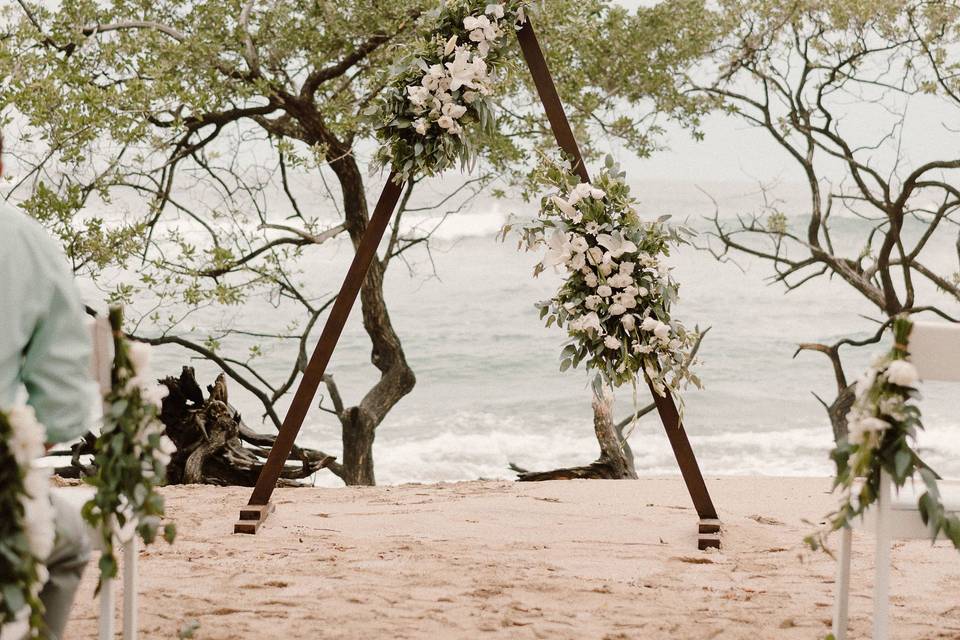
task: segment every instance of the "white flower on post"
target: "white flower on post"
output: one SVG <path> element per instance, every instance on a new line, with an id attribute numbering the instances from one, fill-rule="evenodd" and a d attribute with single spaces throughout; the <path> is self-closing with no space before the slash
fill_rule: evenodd
<path id="1" fill-rule="evenodd" d="M 7 414 L 12 429 L 11 438 L 8 445 L 18 464 L 22 467 L 27 467 L 36 459 L 42 457 L 44 453 L 45 430 L 38 422 L 33 408 L 27 405 L 13 407 Z"/>
<path id="2" fill-rule="evenodd" d="M 888 366 L 886 372 L 887 381 L 892 384 L 904 387 L 914 387 L 919 381 L 919 375 L 915 366 L 907 360 L 894 360 Z"/>
<path id="3" fill-rule="evenodd" d="M 458 48 L 452 61 L 444 64 L 449 71 L 450 83 L 450 90 L 455 91 L 463 87 L 475 88 L 474 83 L 476 75 L 476 69 L 470 58 L 470 52 L 464 48 Z"/>
<path id="4" fill-rule="evenodd" d="M 568 200 L 571 204 L 576 204 L 581 200 L 588 197 L 596 199 L 602 199 L 606 195 L 604 191 L 594 187 L 590 183 L 580 182 L 571 191 Z"/>

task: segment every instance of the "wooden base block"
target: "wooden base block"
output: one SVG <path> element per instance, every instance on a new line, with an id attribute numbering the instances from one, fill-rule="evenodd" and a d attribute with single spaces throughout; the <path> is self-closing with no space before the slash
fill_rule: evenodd
<path id="1" fill-rule="evenodd" d="M 704 550 L 712 548 L 720 549 L 722 545 L 721 536 L 721 531 L 722 525 L 719 519 L 700 519 L 698 526 L 698 550 Z"/>
<path id="2" fill-rule="evenodd" d="M 700 519 L 698 527 L 699 534 L 719 533 L 721 529 L 721 521 L 718 519 Z"/>
<path id="3" fill-rule="evenodd" d="M 269 503 L 265 505 L 248 505 L 241 509 L 239 520 L 234 527 L 234 533 L 255 535 L 261 526 L 275 509 L 273 503 Z"/>

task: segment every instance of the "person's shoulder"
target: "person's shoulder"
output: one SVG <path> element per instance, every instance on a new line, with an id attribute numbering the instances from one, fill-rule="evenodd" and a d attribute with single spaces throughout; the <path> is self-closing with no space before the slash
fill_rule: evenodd
<path id="1" fill-rule="evenodd" d="M 15 255 L 28 259 L 37 260 L 46 263 L 50 260 L 62 261 L 62 252 L 41 224 L 19 209 L 0 200 L 0 250 L 0 254 Z"/>

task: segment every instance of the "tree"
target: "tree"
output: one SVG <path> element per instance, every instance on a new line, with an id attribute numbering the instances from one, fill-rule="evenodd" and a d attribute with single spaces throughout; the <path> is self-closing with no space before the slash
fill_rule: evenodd
<path id="1" fill-rule="evenodd" d="M 376 192 L 379 180 L 365 178 L 364 159 L 372 150 L 372 130 L 361 114 L 382 89 L 399 45 L 416 33 L 418 16 L 436 2 L 403 0 L 346 2 L 292 0 L 258 3 L 253 0 L 67 0 L 55 11 L 36 1 L 22 0 L 0 12 L 0 111 L 18 126 L 18 171 L 6 193 L 60 237 L 78 275 L 95 280 L 114 301 L 133 306 L 133 336 L 156 345 L 175 345 L 213 362 L 262 404 L 266 420 L 279 426 L 281 405 L 306 363 L 307 348 L 333 299 L 306 281 L 305 263 L 320 247 L 346 235 L 355 249 L 368 222 L 367 192 Z M 668 80 L 675 69 L 699 53 L 700 42 L 671 43 L 633 39 L 629 13 L 602 1 L 549 0 L 538 25 L 581 139 L 596 131 L 618 138 L 641 155 L 653 151 L 660 130 L 658 114 L 694 122 L 699 102 L 674 90 Z M 348 484 L 375 483 L 372 449 L 377 427 L 416 382 L 390 318 L 382 284 L 387 267 L 410 250 L 427 247 L 430 233 L 403 233 L 400 225 L 405 211 L 430 207 L 454 213 L 496 180 L 497 193 L 523 183 L 530 154 L 553 143 L 524 68 L 517 66 L 504 76 L 498 134 L 482 141 L 483 159 L 475 170 L 433 203 L 418 194 L 418 182 L 409 182 L 384 253 L 373 264 L 361 290 L 363 321 L 379 378 L 355 407 L 345 406 L 332 376 L 324 382 L 342 432 L 343 460 L 328 467 Z M 263 328 L 255 319 L 234 319 L 213 332 L 193 328 L 201 310 L 241 308 L 247 301 L 266 298 L 278 308 L 298 308 L 296 326 Z M 632 88 L 632 97 L 650 106 L 641 118 L 622 117 L 604 97 L 611 67 L 624 73 L 630 65 L 643 65 L 644 78 Z M 286 375 L 271 378 L 260 365 L 272 345 L 296 343 L 300 356 Z M 310 185 L 338 215 L 336 219 L 301 204 L 308 191 L 294 178 L 309 175 Z M 607 33 L 621 40 L 623 57 L 610 58 Z"/>
<path id="2" fill-rule="evenodd" d="M 911 160 L 902 151 L 911 100 L 936 102 L 941 110 L 960 106 L 960 60 L 956 55 L 960 7 L 957 2 L 891 1 L 873 3 L 724 0 L 711 19 L 717 38 L 710 56 L 687 70 L 680 81 L 689 93 L 709 97 L 724 112 L 763 130 L 789 157 L 806 185 L 810 203 L 800 222 L 771 205 L 762 215 L 742 216 L 732 226 L 713 216 L 710 249 L 720 261 L 742 253 L 767 262 L 775 270 L 771 280 L 791 290 L 825 278 L 840 279 L 877 308 L 879 329 L 870 339 L 845 338 L 833 344 L 802 344 L 798 349 L 824 352 L 831 360 L 839 396 L 828 407 L 838 439 L 846 435 L 845 416 L 853 397 L 840 349 L 876 343 L 896 314 L 925 312 L 953 322 L 960 321 L 960 272 L 927 262 L 932 243 L 953 242 L 960 223 L 960 190 L 956 185 L 960 154 Z M 860 219 L 862 245 L 851 251 L 835 243 L 830 229 L 841 214 Z M 957 133 L 948 123 L 928 123 L 946 137 Z M 877 123 L 877 127 L 854 126 L 859 122 Z"/>

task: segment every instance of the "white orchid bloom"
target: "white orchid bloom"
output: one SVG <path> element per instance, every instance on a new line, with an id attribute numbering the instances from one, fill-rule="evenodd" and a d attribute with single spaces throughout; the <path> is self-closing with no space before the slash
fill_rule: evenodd
<path id="1" fill-rule="evenodd" d="M 464 106 L 449 102 L 450 103 L 444 104 L 441 111 L 443 115 L 448 116 L 454 119 L 458 119 L 464 115 L 467 110 Z"/>
<path id="2" fill-rule="evenodd" d="M 548 250 L 544 260 L 545 266 L 554 266 L 566 263 L 572 256 L 572 251 L 567 234 L 556 228 L 553 233 L 547 241 Z"/>
<path id="3" fill-rule="evenodd" d="M 591 312 L 581 317 L 580 329 L 587 332 L 595 332 L 600 333 L 602 330 L 600 320 L 598 314 L 595 312 Z"/>
<path id="4" fill-rule="evenodd" d="M 620 231 L 615 231 L 611 234 L 601 234 L 596 237 L 599 244 L 607 249 L 610 256 L 615 259 L 620 257 L 625 253 L 633 253 L 637 251 L 637 247 L 632 241 L 624 239 Z"/>
<path id="5" fill-rule="evenodd" d="M 470 52 L 463 48 L 458 48 L 455 54 L 453 61 L 444 64 L 449 71 L 450 83 L 450 91 L 456 91 L 462 87 L 475 88 L 474 81 L 476 77 L 476 70 L 475 66 L 470 59 Z"/>
<path id="6" fill-rule="evenodd" d="M 488 15 L 492 15 L 495 19 L 502 19 L 504 16 L 504 8 L 503 4 L 497 3 L 495 4 L 488 4 L 485 9 L 484 13 Z"/>
<path id="7" fill-rule="evenodd" d="M 558 196 L 555 195 L 550 197 L 550 201 L 558 208 L 563 216 L 571 219 L 579 214 L 570 202 Z"/>
<path id="8" fill-rule="evenodd" d="M 445 44 L 444 49 L 444 57 L 450 56 L 455 50 L 457 46 L 457 35 L 452 35 Z"/>

